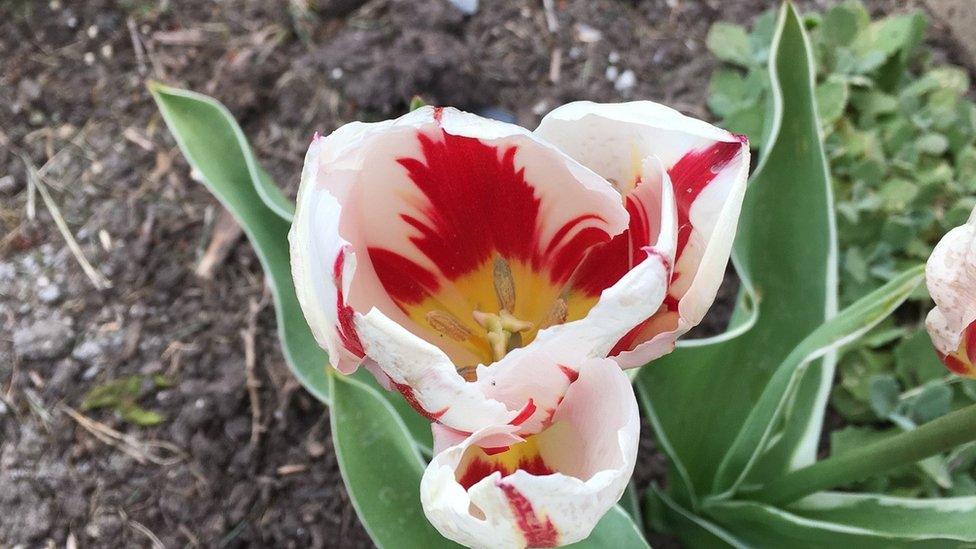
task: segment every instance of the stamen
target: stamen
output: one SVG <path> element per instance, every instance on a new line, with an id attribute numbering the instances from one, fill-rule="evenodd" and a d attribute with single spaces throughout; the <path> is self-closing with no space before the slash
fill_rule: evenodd
<path id="1" fill-rule="evenodd" d="M 509 351 L 522 345 L 522 337 L 520 332 L 531 330 L 534 327 L 532 323 L 518 319 L 509 312 L 503 309 L 497 314 L 473 311 L 473 315 L 477 323 L 483 327 L 487 333 L 486 337 L 490 345 L 494 361 L 500 360 Z"/>
<path id="2" fill-rule="evenodd" d="M 429 325 L 438 332 L 451 338 L 459 342 L 467 341 L 472 335 L 470 331 L 455 317 L 449 313 L 437 310 L 432 310 L 426 313 L 426 319 Z"/>
<path id="3" fill-rule="evenodd" d="M 515 304 L 515 285 L 514 280 L 510 266 L 506 260 L 500 257 L 496 257 L 494 261 L 493 270 L 493 283 L 500 309 L 505 310 L 514 310 Z"/>
<path id="4" fill-rule="evenodd" d="M 544 329 L 556 325 L 564 323 L 566 321 L 568 314 L 568 307 L 566 301 L 562 298 L 557 298 L 554 302 L 547 315 L 540 325 L 539 330 Z"/>
<path id="5" fill-rule="evenodd" d="M 458 373 L 467 381 L 475 381 L 477 377 L 476 366 L 472 365 L 457 368 Z"/>
<path id="6" fill-rule="evenodd" d="M 499 314 L 501 328 L 509 332 L 514 333 L 526 331 L 532 328 L 533 324 L 530 322 L 521 320 L 515 317 L 505 309 L 502 309 Z"/>
<path id="7" fill-rule="evenodd" d="M 509 336 L 503 331 L 499 331 L 495 332 L 490 332 L 486 335 L 491 348 L 493 360 L 497 361 L 504 357 L 507 353 L 507 345 Z"/>

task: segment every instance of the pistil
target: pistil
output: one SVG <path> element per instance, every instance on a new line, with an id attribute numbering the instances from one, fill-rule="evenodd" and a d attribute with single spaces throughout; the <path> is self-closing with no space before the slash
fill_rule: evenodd
<path id="1" fill-rule="evenodd" d="M 533 329 L 533 324 L 515 317 L 508 311 L 503 309 L 497 314 L 478 311 L 473 311 L 474 320 L 487 331 L 486 337 L 491 347 L 493 360 L 497 361 L 506 355 L 509 350 L 521 345 L 521 333 Z"/>

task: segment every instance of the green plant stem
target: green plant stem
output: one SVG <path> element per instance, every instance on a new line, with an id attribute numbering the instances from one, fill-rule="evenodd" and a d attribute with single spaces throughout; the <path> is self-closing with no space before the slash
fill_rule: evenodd
<path id="1" fill-rule="evenodd" d="M 976 440 L 976 403 L 925 424 L 916 429 L 899 434 L 879 442 L 829 458 L 793 472 L 771 482 L 758 491 L 751 494 L 748 498 L 774 505 L 784 505 L 816 492 L 866 478 L 897 467 L 914 463 L 924 458 L 941 453 L 959 445 Z"/>

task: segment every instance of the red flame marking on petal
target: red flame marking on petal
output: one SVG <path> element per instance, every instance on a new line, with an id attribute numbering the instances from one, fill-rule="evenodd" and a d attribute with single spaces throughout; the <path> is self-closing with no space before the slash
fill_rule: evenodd
<path id="1" fill-rule="evenodd" d="M 527 545 L 531 547 L 553 547 L 558 545 L 559 537 L 558 531 L 548 517 L 542 518 L 535 512 L 531 503 L 518 489 L 511 485 L 503 482 L 498 482 L 497 485 L 506 496 L 517 523 L 524 536 Z"/>
<path id="2" fill-rule="evenodd" d="M 506 452 L 510 449 L 510 446 L 503 446 L 501 447 L 494 447 L 482 448 L 485 454 L 490 456 L 495 455 Z"/>
<path id="3" fill-rule="evenodd" d="M 449 406 L 435 412 L 430 412 L 423 407 L 417 399 L 412 388 L 408 385 L 404 383 L 399 383 L 391 379 L 391 383 L 401 394 L 410 406 L 422 416 L 432 422 L 438 422 L 440 418 L 449 410 Z"/>
<path id="4" fill-rule="evenodd" d="M 536 455 L 529 457 L 522 457 L 515 468 L 508 467 L 503 461 L 482 458 L 477 456 L 469 461 L 457 482 L 462 486 L 467 489 L 494 472 L 499 472 L 503 478 L 509 476 L 519 469 L 535 476 L 542 476 L 555 473 L 544 462 L 541 456 Z M 481 449 L 484 453 L 490 456 L 507 451 L 510 447 L 495 448 Z"/>
<path id="5" fill-rule="evenodd" d="M 333 280 L 337 293 L 337 331 L 343 345 L 347 350 L 358 358 L 363 358 L 365 354 L 361 341 L 356 331 L 354 321 L 354 311 L 352 307 L 346 304 L 344 297 L 342 279 L 346 251 L 345 247 L 339 253 L 336 258 L 333 269 Z"/>
<path id="6" fill-rule="evenodd" d="M 439 285 L 435 276 L 423 267 L 403 256 L 391 251 L 382 248 L 370 247 L 368 253 L 378 278 L 385 289 L 398 305 L 418 303 L 432 293 L 437 291 Z"/>
<path id="7" fill-rule="evenodd" d="M 938 352 L 940 358 L 949 370 L 954 373 L 960 375 L 969 375 L 971 369 L 961 360 L 953 355 L 946 355 Z"/>
<path id="8" fill-rule="evenodd" d="M 536 410 L 536 406 L 533 399 L 530 398 L 520 412 L 509 423 L 510 425 L 519 426 L 532 416 Z"/>
<path id="9" fill-rule="evenodd" d="M 628 228 L 605 244 L 593 247 L 574 275 L 574 287 L 591 296 L 599 296 L 601 292 L 618 281 L 642 258 L 640 251 L 650 244 L 649 225 L 644 211 L 645 207 L 637 194 L 629 194 L 625 200 L 625 206 L 629 216 Z M 644 184 L 639 180 L 636 185 Z"/>
<path id="10" fill-rule="evenodd" d="M 595 226 L 580 227 L 584 221 L 604 221 L 599 214 L 581 214 L 556 230 L 550 243 L 541 243 L 541 200 L 525 177 L 525 170 L 516 166 L 517 147 L 499 148 L 473 138 L 453 135 L 441 130 L 441 140 L 417 133 L 423 159 L 403 157 L 396 160 L 428 201 L 417 213 L 404 213 L 399 216 L 417 232 L 410 240 L 437 268 L 446 279 L 454 280 L 483 266 L 495 254 L 530 265 L 535 269 L 547 268 L 554 283 L 565 283 L 591 246 L 610 241 L 605 229 Z M 434 274 L 414 262 L 388 250 L 373 247 L 370 251 L 378 277 L 386 290 L 399 305 L 419 303 L 428 293 L 438 290 Z"/>
<path id="11" fill-rule="evenodd" d="M 668 170 L 673 186 L 677 209 L 677 224 L 678 228 L 676 258 L 680 258 L 689 240 L 694 228 L 690 220 L 690 209 L 701 193 L 715 178 L 743 149 L 742 136 L 738 136 L 739 142 L 718 142 L 704 149 L 687 153 Z"/>
<path id="12" fill-rule="evenodd" d="M 560 370 L 568 379 L 570 383 L 574 382 L 578 379 L 579 373 L 578 371 L 567 366 L 563 365 L 558 365 Z"/>

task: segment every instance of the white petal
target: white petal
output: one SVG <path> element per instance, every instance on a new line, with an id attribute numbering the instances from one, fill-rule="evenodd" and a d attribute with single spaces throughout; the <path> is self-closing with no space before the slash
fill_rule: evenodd
<path id="1" fill-rule="evenodd" d="M 945 235 L 935 248 L 926 265 L 926 282 L 931 296 L 937 305 L 930 313 L 926 323 L 936 349 L 944 354 L 952 353 L 959 349 L 963 332 L 972 323 L 976 320 L 976 209 L 967 224 L 954 228 Z"/>
<path id="2" fill-rule="evenodd" d="M 504 425 L 517 416 L 520 409 L 510 410 L 502 403 L 486 397 L 476 384 L 467 382 L 457 371 L 450 359 L 441 349 L 419 338 L 374 308 L 365 315 L 357 315 L 356 326 L 368 356 L 379 365 L 392 382 L 418 411 L 432 421 L 437 421 L 456 430 L 471 432 L 490 425 Z"/>
<path id="3" fill-rule="evenodd" d="M 672 175 L 680 211 L 685 207 L 692 231 L 675 262 L 676 276 L 668 293 L 678 299 L 677 311 L 651 319 L 639 332 L 630 335 L 636 342 L 645 341 L 631 350 L 622 352 L 614 358 L 625 368 L 640 366 L 672 349 L 677 338 L 699 323 L 714 300 L 722 281 L 734 238 L 748 175 L 749 159 L 748 144 L 740 137 L 652 102 L 640 101 L 617 104 L 573 103 L 557 108 L 545 117 L 536 132 L 594 171 L 617 183 L 623 193 L 635 179 L 640 161 L 652 156 L 658 158 Z M 689 166 L 709 176 L 706 185 L 690 197 L 684 197 L 680 179 Z M 715 149 L 716 166 L 702 162 Z M 731 148 L 714 149 L 719 144 L 730 144 Z"/>
<path id="4" fill-rule="evenodd" d="M 536 476 L 522 470 L 504 477 L 498 471 L 488 475 L 466 490 L 456 479 L 465 452 L 470 446 L 514 432 L 511 426 L 491 427 L 473 434 L 464 441 L 437 454 L 428 467 L 421 482 L 421 500 L 428 519 L 446 537 L 471 547 L 518 547 L 554 543 L 562 545 L 585 539 L 602 516 L 619 500 L 633 471 L 639 436 L 639 421 L 636 400 L 627 378 L 611 360 L 593 359 L 583 364 L 578 380 L 571 386 L 555 415 L 552 429 L 538 434 L 540 455 L 555 474 Z"/>

